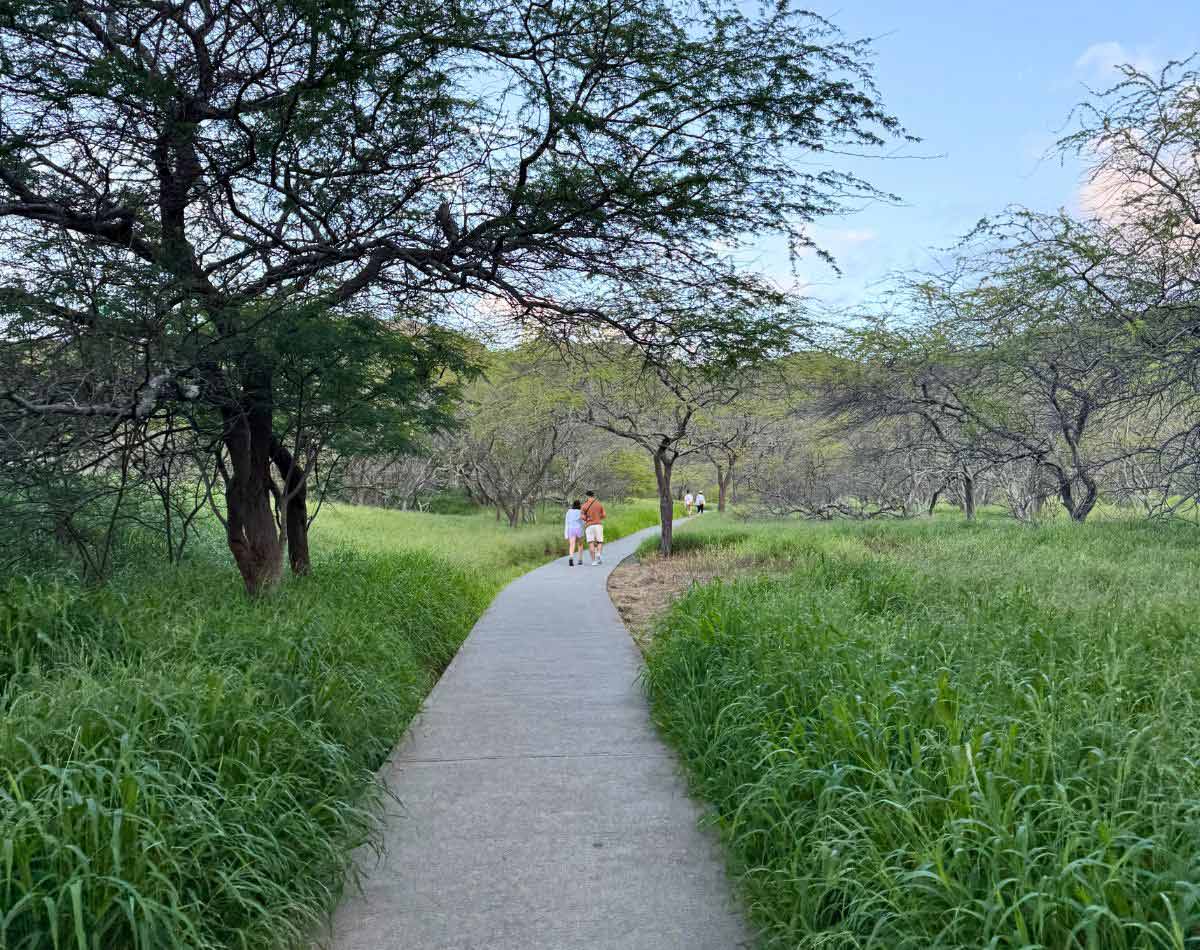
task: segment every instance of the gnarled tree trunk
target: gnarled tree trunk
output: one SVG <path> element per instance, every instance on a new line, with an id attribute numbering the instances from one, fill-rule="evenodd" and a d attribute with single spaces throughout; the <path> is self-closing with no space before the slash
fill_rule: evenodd
<path id="1" fill-rule="evenodd" d="M 961 494 L 964 514 L 967 520 L 973 521 L 976 516 L 976 505 L 975 482 L 973 476 L 964 467 L 960 473 Z"/>
<path id="2" fill-rule="evenodd" d="M 311 573 L 311 563 L 308 537 L 307 474 L 284 445 L 277 439 L 273 438 L 271 448 L 272 459 L 284 482 L 283 494 L 284 522 L 290 566 L 293 574 L 303 576 Z"/>
<path id="3" fill-rule="evenodd" d="M 1070 478 L 1064 473 L 1055 472 L 1059 482 L 1059 494 L 1064 506 L 1072 520 L 1078 523 L 1084 522 L 1094 507 L 1098 497 L 1098 487 L 1094 480 L 1084 473 L 1079 473 L 1078 478 L 1084 487 L 1083 498 L 1077 498 Z"/>
<path id="4" fill-rule="evenodd" d="M 727 500 L 734 475 L 734 463 L 731 459 L 726 465 L 716 464 L 718 483 L 718 512 L 723 514 L 726 510 Z"/>
<path id="5" fill-rule="evenodd" d="M 279 582 L 282 569 L 282 545 L 271 502 L 271 447 L 274 440 L 271 381 L 269 369 L 260 365 L 248 370 L 241 405 L 224 409 L 224 444 L 229 456 L 229 467 L 225 474 L 226 525 L 227 541 L 249 594 L 258 595 L 267 592 Z"/>
<path id="6" fill-rule="evenodd" d="M 674 460 L 669 458 L 662 450 L 654 454 L 654 463 L 660 508 L 660 552 L 662 556 L 669 557 L 672 549 L 674 502 L 671 492 L 672 471 Z"/>

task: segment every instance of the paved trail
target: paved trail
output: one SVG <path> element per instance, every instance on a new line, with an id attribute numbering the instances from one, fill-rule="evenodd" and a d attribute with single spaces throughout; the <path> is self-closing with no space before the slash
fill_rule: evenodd
<path id="1" fill-rule="evenodd" d="M 697 827 L 698 806 L 687 797 L 674 758 L 655 733 L 639 683 L 640 656 L 607 596 L 606 581 L 611 568 L 650 531 L 606 546 L 604 566 L 567 568 L 565 558 L 535 570 L 505 588 L 472 632 L 383 771 L 401 803 L 391 805 L 385 832 L 386 858 L 370 867 L 362 895 L 350 894 L 334 916 L 334 950 L 727 950 L 751 946 L 732 899 L 715 841 Z"/>

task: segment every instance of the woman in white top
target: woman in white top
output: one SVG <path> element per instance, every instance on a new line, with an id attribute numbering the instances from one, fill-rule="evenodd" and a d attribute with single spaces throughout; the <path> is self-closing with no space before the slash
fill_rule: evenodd
<path id="1" fill-rule="evenodd" d="M 687 515 L 691 516 L 694 500 L 693 496 L 689 490 L 685 490 L 683 501 Z"/>
<path id="2" fill-rule="evenodd" d="M 568 566 L 574 566 L 574 557 L 577 543 L 580 551 L 580 564 L 582 562 L 584 527 L 581 510 L 581 502 L 577 499 L 567 511 L 565 516 L 564 537 L 568 540 L 569 550 Z"/>
<path id="3" fill-rule="evenodd" d="M 697 508 L 699 514 L 703 514 L 706 502 L 703 492 L 699 492 L 696 496 L 695 500 Z"/>

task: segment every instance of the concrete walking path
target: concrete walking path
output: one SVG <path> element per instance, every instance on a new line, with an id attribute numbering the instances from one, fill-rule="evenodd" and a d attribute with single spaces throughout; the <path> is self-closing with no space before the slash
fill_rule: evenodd
<path id="1" fill-rule="evenodd" d="M 605 546 L 605 565 L 568 568 L 565 557 L 535 570 L 507 586 L 483 615 L 382 771 L 400 803 L 390 803 L 384 834 L 386 854 L 378 864 L 368 855 L 362 895 L 350 891 L 335 915 L 331 945 L 338 950 L 731 950 L 752 945 L 731 894 L 715 839 L 696 826 L 701 808 L 688 798 L 674 758 L 655 732 L 640 684 L 641 657 L 607 596 L 607 575 L 655 528 Z"/>

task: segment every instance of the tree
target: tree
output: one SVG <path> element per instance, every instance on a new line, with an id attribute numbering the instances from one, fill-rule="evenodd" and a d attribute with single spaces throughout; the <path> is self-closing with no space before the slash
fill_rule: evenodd
<path id="1" fill-rule="evenodd" d="M 464 384 L 472 379 L 476 371 L 461 337 L 418 321 L 384 323 L 371 314 L 350 311 L 336 317 L 320 312 L 297 315 L 274 326 L 278 333 L 266 342 L 275 374 L 275 433 L 270 445 L 271 457 L 283 483 L 269 485 L 275 500 L 276 521 L 294 573 L 309 574 L 308 529 L 315 514 L 310 514 L 307 502 L 310 492 L 321 498 L 336 479 L 338 467 L 347 459 L 398 455 L 415 451 L 430 433 L 443 432 L 455 424 L 454 414 Z"/>
<path id="2" fill-rule="evenodd" d="M 957 357 L 939 330 L 929 326 L 930 314 L 925 310 L 926 321 L 895 329 L 885 320 L 872 320 L 867 327 L 848 333 L 843 349 L 844 357 L 827 378 L 816 407 L 845 438 L 862 443 L 854 435 L 867 435 L 866 446 L 856 451 L 858 468 L 880 471 L 899 462 L 908 475 L 905 501 L 879 499 L 880 511 L 903 510 L 906 514 L 924 495 L 926 511 L 932 512 L 943 492 L 956 491 L 965 517 L 973 521 L 976 510 L 976 486 L 981 476 L 997 464 L 997 451 L 986 430 L 964 422 L 960 415 L 942 408 L 929 398 L 931 379 L 940 379 Z M 914 310 L 919 313 L 931 303 L 928 294 L 918 293 Z"/>
<path id="3" fill-rule="evenodd" d="M 411 510 L 425 510 L 433 494 L 450 483 L 450 447 L 445 437 L 435 438 L 392 455 L 362 455 L 349 459 L 343 467 L 335 488 L 337 498 L 352 504 Z"/>
<path id="4" fill-rule="evenodd" d="M 547 355 L 539 347 L 529 346 L 511 352 L 491 354 L 486 379 L 479 382 L 470 393 L 472 403 L 463 434 L 467 456 L 461 472 L 475 498 L 504 512 L 511 527 L 516 527 L 550 493 L 554 466 L 562 461 L 580 426 L 573 403 L 563 398 L 563 390 L 547 362 Z"/>
<path id="5" fill-rule="evenodd" d="M 660 509 L 660 551 L 665 557 L 671 554 L 674 512 L 672 478 L 675 465 L 682 459 L 718 449 L 728 431 L 704 420 L 751 390 L 755 379 L 754 366 L 744 367 L 721 361 L 696 364 L 681 361 L 646 361 L 636 350 L 607 348 L 605 353 L 592 359 L 585 377 L 583 418 L 592 425 L 641 447 L 652 457 Z"/>
<path id="6" fill-rule="evenodd" d="M 728 403 L 712 406 L 697 419 L 696 441 L 703 445 L 702 454 L 715 469 L 718 497 L 717 512 L 725 512 L 739 463 L 747 453 L 769 441 L 772 434 L 782 423 L 786 410 L 778 398 L 781 393 L 773 393 L 774 401 L 763 392 L 762 378 L 746 379 L 745 392 L 739 393 Z"/>
<path id="7" fill-rule="evenodd" d="M 235 475 L 224 416 L 212 399 L 197 399 L 202 384 L 189 375 L 163 372 L 145 381 L 146 368 L 165 353 L 180 354 L 203 349 L 205 337 L 175 323 L 158 308 L 114 289 L 111 282 L 91 295 L 88 309 L 55 316 L 35 304 L 26 312 L 13 308 L 0 356 L 9 380 L 20 383 L 29 398 L 14 395 L 0 405 L 0 426 L 17 442 L 12 451 L 28 466 L 33 459 L 32 433 L 47 446 L 45 463 L 72 475 L 79 497 L 111 497 L 129 512 L 112 511 L 112 527 L 131 519 L 162 533 L 169 560 L 178 559 L 196 516 L 213 501 L 213 480 L 223 483 L 215 497 L 227 497 Z M 273 432 L 268 448 L 280 481 L 268 476 L 270 535 L 281 549 L 286 546 L 294 573 L 308 573 L 309 492 L 322 497 L 330 474 L 346 455 L 397 451 L 413 443 L 418 433 L 448 424 L 448 409 L 469 369 L 458 337 L 421 324 L 401 326 L 344 308 L 340 314 L 301 313 L 271 324 L 258 346 L 272 366 Z M 59 504 L 60 534 L 73 539 L 88 575 L 107 564 L 107 555 L 96 561 L 68 522 L 83 515 L 63 512 Z M 236 504 L 223 513 L 214 506 L 236 552 L 246 537 Z M 159 499 L 162 517 L 157 525 L 146 524 L 140 496 L 148 488 Z M 14 487 L 23 462 L 18 457 L 0 478 Z M 170 388 L 176 399 L 160 398 Z"/>
<path id="8" fill-rule="evenodd" d="M 976 260 L 965 256 L 950 273 L 907 281 L 899 294 L 907 324 L 901 329 L 882 328 L 857 335 L 863 362 L 851 369 L 831 407 L 859 425 L 905 416 L 922 422 L 958 472 L 968 518 L 974 513 L 974 479 L 998 466 L 1031 460 L 1053 482 L 1065 510 L 1076 522 L 1086 520 L 1100 496 L 1099 474 L 1127 452 L 1107 439 L 1108 430 L 1170 385 L 1144 358 L 1145 352 L 1124 330 L 1098 317 L 1102 303 L 1087 287 L 1059 279 L 1035 248 L 1005 248 Z"/>
<path id="9" fill-rule="evenodd" d="M 268 589 L 280 575 L 281 543 L 272 509 L 272 464 L 286 483 L 306 476 L 276 451 L 276 367 L 268 341 L 297 313 L 338 317 L 346 305 L 426 314 L 485 298 L 502 303 L 492 309 L 566 337 L 580 324 L 606 325 L 631 341 L 661 340 L 668 329 L 702 340 L 722 327 L 669 327 L 624 315 L 619 288 L 746 287 L 730 263 L 705 249 L 775 232 L 804 248 L 808 221 L 874 189 L 830 167 L 797 167 L 794 159 L 848 145 L 876 146 L 901 130 L 873 92 L 866 44 L 842 41 L 828 22 L 782 3 L 748 16 L 737 5 L 584 1 L 566 7 L 529 0 L 515 7 L 486 0 L 442 5 L 392 0 L 335 4 L 132 0 L 29 0 L 0 5 L 0 219 L 9 293 L 35 297 L 44 313 L 71 305 L 77 275 L 122 269 L 182 328 L 187 346 L 159 352 L 139 377 L 139 391 L 156 405 L 191 386 L 221 420 L 228 543 L 250 592 Z M 7 386 L 0 396 L 31 412 L 58 412 Z M 113 419 L 134 417 L 138 403 L 90 405 Z M 50 285 L 30 279 L 34 268 L 55 273 Z"/>
<path id="10" fill-rule="evenodd" d="M 910 443 L 912 425 L 888 418 L 875 425 L 818 422 L 820 406 L 816 404 L 785 419 L 757 449 L 747 478 L 760 506 L 774 516 L 798 515 L 823 521 L 835 518 L 868 519 L 908 516 L 931 509 L 941 491 L 940 472 L 930 466 L 928 458 Z"/>
<path id="11" fill-rule="evenodd" d="M 1079 128 L 1060 142 L 1060 149 L 1083 156 L 1091 165 L 1084 203 L 1091 219 L 1082 223 L 1025 216 L 1009 224 L 1008 235 L 1020 244 L 1036 246 L 1060 272 L 1060 280 L 1083 286 L 1108 304 L 1107 318 L 1125 322 L 1162 358 L 1171 356 L 1193 364 L 1198 356 L 1190 340 L 1200 319 L 1196 306 L 1200 288 L 1200 77 L 1190 62 L 1170 64 L 1156 76 L 1128 65 L 1120 68 L 1124 78 L 1113 87 L 1093 96 L 1076 110 Z"/>
<path id="12" fill-rule="evenodd" d="M 0 401 L 0 533 L 18 554 L 42 538 L 75 551 L 84 578 L 95 579 L 106 575 L 118 535 L 134 524 L 147 525 L 157 500 L 167 560 L 176 560 L 186 544 L 190 524 L 207 502 L 207 492 L 197 492 L 196 459 L 207 447 L 189 426 L 196 386 L 169 373 L 147 374 L 140 352 L 127 341 L 144 341 L 161 331 L 161 311 L 151 299 L 122 284 L 120 271 L 105 280 L 85 279 L 71 289 L 79 307 L 44 308 L 36 297 L 14 293 L 0 294 L 0 380 L 21 394 Z M 164 404 L 159 397 L 168 390 L 177 398 Z"/>

